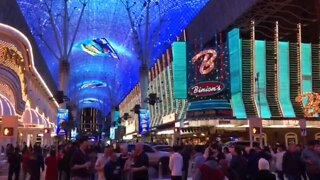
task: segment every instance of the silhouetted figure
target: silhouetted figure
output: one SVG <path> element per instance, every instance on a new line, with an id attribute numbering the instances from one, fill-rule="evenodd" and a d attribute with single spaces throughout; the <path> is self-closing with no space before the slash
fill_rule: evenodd
<path id="1" fill-rule="evenodd" d="M 29 170 L 30 176 L 30 180 L 40 180 L 41 178 L 41 170 L 43 173 L 44 169 L 44 162 L 43 157 L 42 155 L 40 146 L 36 145 L 34 146 L 34 150 L 30 155 L 30 157 L 28 163 Z"/>
<path id="2" fill-rule="evenodd" d="M 11 152 L 8 154 L 9 170 L 8 180 L 12 180 L 13 174 L 15 178 L 13 179 L 18 180 L 19 180 L 20 171 L 21 167 L 21 162 L 22 158 L 20 154 L 19 153 L 19 148 L 15 148 L 14 151 L 15 152 Z"/>
<path id="3" fill-rule="evenodd" d="M 299 155 L 296 149 L 296 145 L 294 144 L 290 144 L 288 150 L 284 155 L 283 157 L 283 161 L 282 168 L 283 166 L 283 171 L 288 180 L 301 180 L 301 160 Z"/>
<path id="4" fill-rule="evenodd" d="M 47 168 L 46 171 L 45 180 L 57 180 L 58 178 L 58 165 L 57 161 L 56 152 L 55 150 L 51 150 L 50 152 L 50 156 L 45 159 L 45 163 Z"/>
<path id="5" fill-rule="evenodd" d="M 270 167 L 269 163 L 266 159 L 262 158 L 260 158 L 258 164 L 258 166 L 259 170 L 254 179 L 255 180 L 276 180 L 276 176 L 270 172 Z"/>

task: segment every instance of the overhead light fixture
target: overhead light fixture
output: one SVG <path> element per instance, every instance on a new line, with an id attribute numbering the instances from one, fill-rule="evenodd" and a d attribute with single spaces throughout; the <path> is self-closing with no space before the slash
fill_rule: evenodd
<path id="1" fill-rule="evenodd" d="M 148 98 L 145 98 L 147 99 L 143 102 L 149 103 L 151 105 L 155 105 L 155 103 L 159 103 L 162 102 L 159 97 L 158 98 L 156 93 L 150 93 Z"/>

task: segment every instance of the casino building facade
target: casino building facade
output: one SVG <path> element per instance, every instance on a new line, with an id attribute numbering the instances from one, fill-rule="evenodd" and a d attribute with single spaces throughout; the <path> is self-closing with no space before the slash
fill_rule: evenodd
<path id="1" fill-rule="evenodd" d="M 169 143 L 180 140 L 186 143 L 203 143 L 210 139 L 220 137 L 224 142 L 235 138 L 249 140 L 249 120 L 262 121 L 262 134 L 254 137 L 257 141 L 262 137 L 263 144 L 274 144 L 278 142 L 286 144 L 292 141 L 299 143 L 312 139 L 320 139 L 320 120 L 317 114 L 309 118 L 304 111 L 308 101 L 306 97 L 302 102 L 295 100 L 299 95 L 312 92 L 319 92 L 320 76 L 320 52 L 319 45 L 320 19 L 319 2 L 315 0 L 304 3 L 297 1 L 255 1 L 236 17 L 223 26 L 212 16 L 224 2 L 212 4 L 208 4 L 183 32 L 150 69 L 149 74 L 149 92 L 157 95 L 161 102 L 149 106 L 150 116 L 150 140 L 157 141 L 165 141 Z M 120 117 L 127 113 L 131 116 L 122 122 L 126 127 L 126 134 L 125 138 L 129 139 L 137 136 L 140 124 L 138 115 L 132 111 L 133 107 L 139 103 L 139 84 L 126 96 L 120 105 Z M 217 21 L 215 29 L 209 29 L 203 19 L 209 19 Z M 230 9 L 225 13 L 233 13 Z"/>
<path id="2" fill-rule="evenodd" d="M 29 40 L 25 35 L 15 28 L 6 24 L 0 23 L 0 145 L 5 145 L 9 143 L 18 144 L 25 142 L 29 145 L 37 142 L 47 145 L 52 144 L 51 136 L 55 131 L 55 126 L 56 112 L 58 105 L 53 96 L 51 91 L 38 71 L 35 63 L 40 60 L 35 61 L 33 54 L 34 50 Z"/>

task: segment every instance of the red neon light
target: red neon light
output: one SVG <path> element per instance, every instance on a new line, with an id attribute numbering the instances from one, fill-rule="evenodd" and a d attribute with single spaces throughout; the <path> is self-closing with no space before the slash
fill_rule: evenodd
<path id="1" fill-rule="evenodd" d="M 217 56 L 217 52 L 216 51 L 212 49 L 207 49 L 209 50 L 204 50 L 199 53 L 192 58 L 193 63 L 197 62 L 200 58 L 203 58 L 201 65 L 199 70 L 202 75 L 205 75 L 211 72 L 215 67 L 214 61 L 215 61 Z"/>

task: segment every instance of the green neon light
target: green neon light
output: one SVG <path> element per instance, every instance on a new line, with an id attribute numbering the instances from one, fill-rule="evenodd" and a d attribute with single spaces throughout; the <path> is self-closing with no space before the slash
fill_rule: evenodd
<path id="1" fill-rule="evenodd" d="M 230 78 L 231 100 L 231 104 L 233 111 L 233 115 L 237 118 L 247 118 L 247 117 L 242 97 L 242 58 L 241 45 L 240 32 L 238 28 L 236 28 L 228 32 L 228 49 L 229 53 L 230 69 Z"/>
<path id="2" fill-rule="evenodd" d="M 302 94 L 310 92 L 312 92 L 312 71 L 311 52 L 311 44 L 309 44 L 301 43 L 301 56 L 300 54 L 301 59 L 300 63 L 301 71 L 301 88 Z M 307 101 L 306 97 L 303 101 L 304 106 L 305 105 Z"/>
<path id="3" fill-rule="evenodd" d="M 278 96 L 279 102 L 282 112 L 283 117 L 295 117 L 295 113 L 290 99 L 290 80 L 289 59 L 289 43 L 287 42 L 279 42 L 278 51 L 279 49 L 278 60 L 278 88 Z"/>
<path id="4" fill-rule="evenodd" d="M 270 118 L 271 114 L 267 100 L 266 93 L 266 42 L 264 41 L 256 40 L 255 43 L 254 69 L 254 73 L 255 77 L 258 73 L 259 75 L 258 82 L 255 83 L 255 86 L 256 92 L 254 100 L 257 108 L 258 109 L 258 113 L 261 118 Z M 260 95 L 260 101 L 259 103 L 259 99 L 258 95 Z"/>
<path id="5" fill-rule="evenodd" d="M 186 99 L 187 97 L 187 61 L 186 42 L 174 42 L 172 46 L 173 62 L 173 82 L 174 98 L 177 99 Z"/>
<path id="6" fill-rule="evenodd" d="M 312 51 L 311 44 L 307 43 L 301 43 L 301 53 L 300 55 L 301 59 L 300 64 L 301 62 L 301 88 L 302 94 L 310 92 L 312 92 Z M 307 97 L 306 96 L 303 100 L 303 104 L 306 105 L 307 101 Z M 316 114 L 315 113 L 314 117 L 318 117 L 320 115 Z"/>

